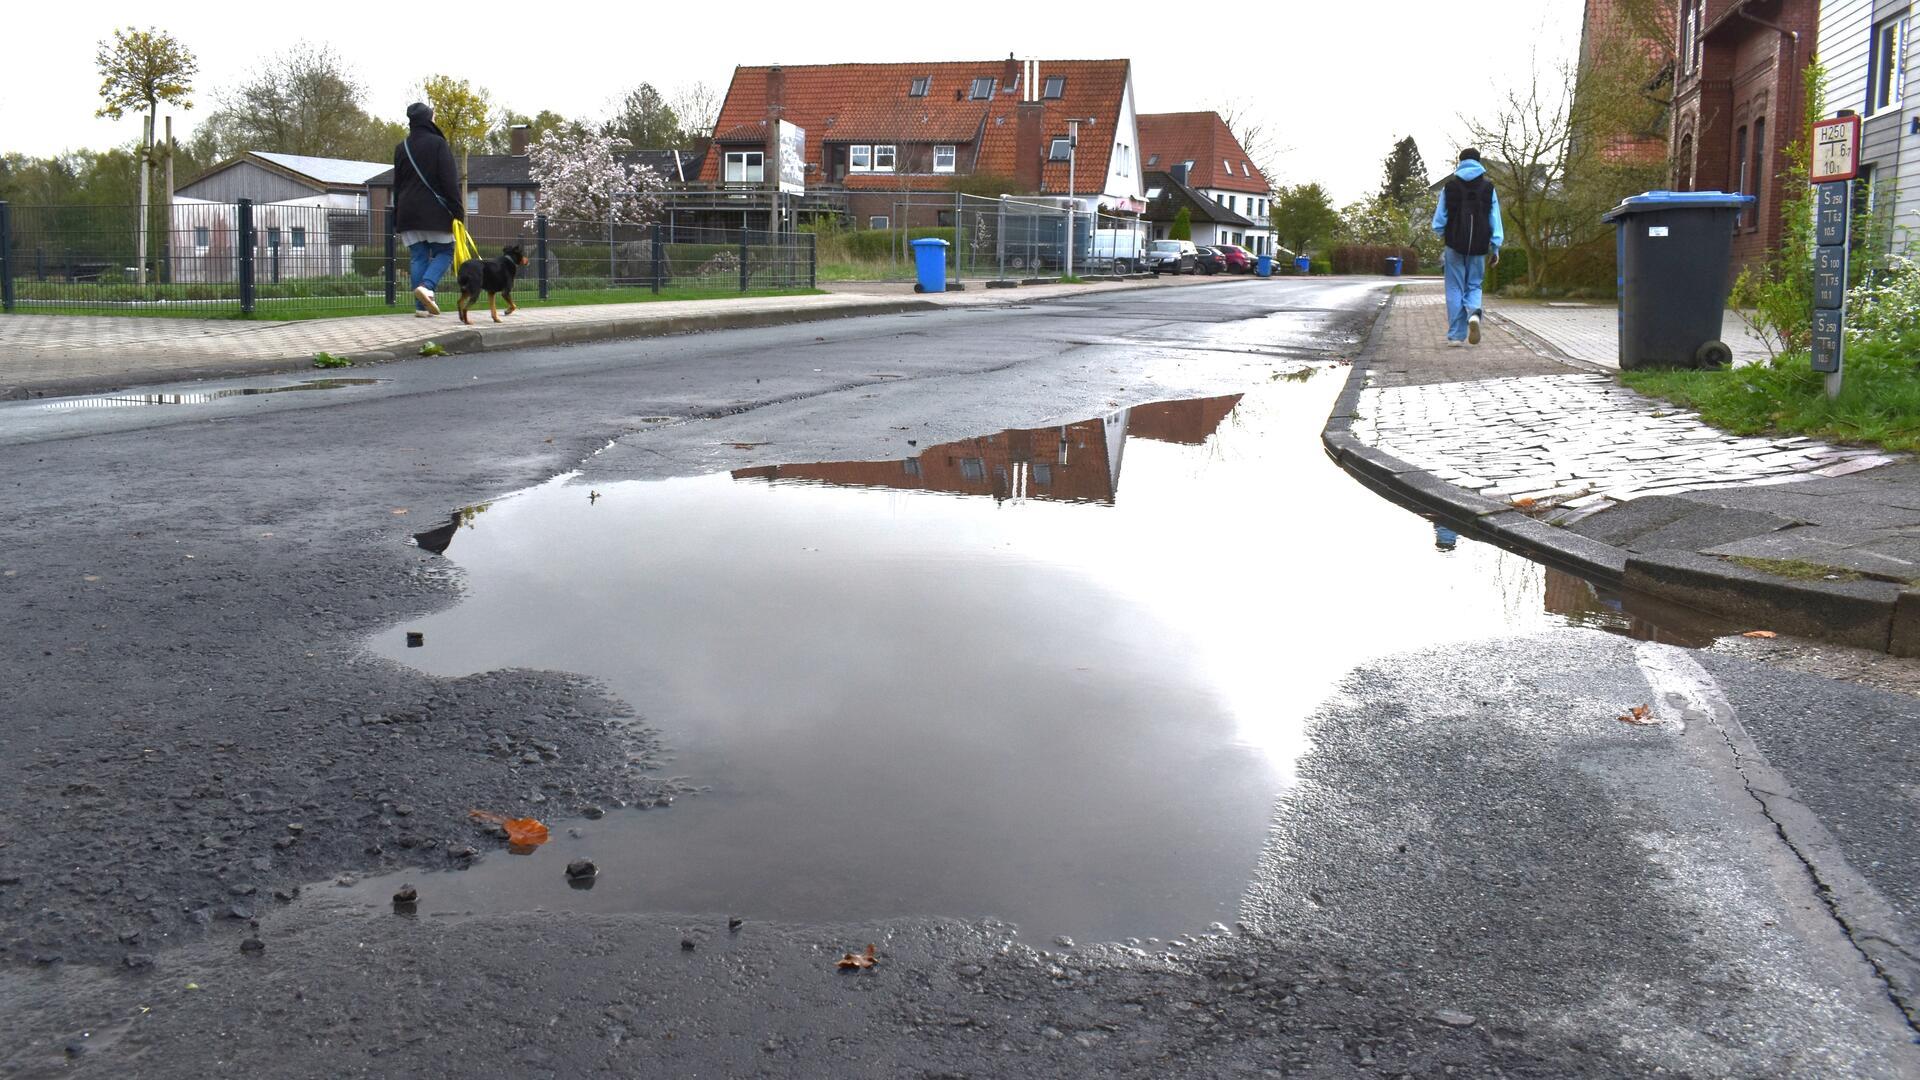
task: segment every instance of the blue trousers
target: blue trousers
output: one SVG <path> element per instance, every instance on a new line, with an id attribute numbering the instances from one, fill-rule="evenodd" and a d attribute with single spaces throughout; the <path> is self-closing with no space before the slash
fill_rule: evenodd
<path id="1" fill-rule="evenodd" d="M 1450 248 L 1443 248 L 1443 268 L 1448 319 L 1448 339 L 1465 341 L 1468 336 L 1468 317 L 1481 311 L 1482 303 L 1482 285 L 1485 268 L 1485 256 L 1463 255 Z"/>
<path id="2" fill-rule="evenodd" d="M 410 245 L 410 280 L 415 287 L 424 285 L 431 291 L 437 290 L 437 284 L 451 266 L 454 248 L 451 243 L 418 242 Z M 424 306 L 416 299 L 415 310 L 423 310 Z"/>

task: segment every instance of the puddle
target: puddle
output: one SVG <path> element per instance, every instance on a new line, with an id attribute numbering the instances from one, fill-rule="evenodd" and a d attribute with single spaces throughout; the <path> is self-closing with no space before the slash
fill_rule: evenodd
<path id="1" fill-rule="evenodd" d="M 1583 624 L 1652 636 L 1657 622 L 1579 580 L 1446 530 L 1375 496 L 1326 459 L 1317 436 L 1344 369 L 1244 395 L 1160 404 L 903 452 L 896 460 L 798 463 L 666 481 L 579 485 L 568 478 L 458 514 L 433 541 L 466 574 L 468 597 L 449 611 L 383 631 L 370 647 L 393 660 L 447 677 L 512 666 L 573 670 L 604 679 L 676 748 L 669 771 L 705 793 L 662 811 L 619 811 L 597 821 L 550 820 L 555 840 L 528 858 L 492 857 L 466 873 L 392 875 L 357 886 L 369 905 L 385 905 L 397 875 L 421 885 L 421 910 L 651 910 L 828 923 L 909 915 L 994 916 L 1019 924 L 1026 940 L 1162 938 L 1234 921 L 1281 793 L 1306 745 L 1302 722 L 1351 666 L 1398 650 Z M 592 890 L 568 889 L 562 867 L 584 856 L 601 868 Z"/>
<path id="2" fill-rule="evenodd" d="M 42 404 L 39 408 L 46 411 L 57 411 L 159 405 L 184 405 L 205 404 L 231 397 L 266 395 L 297 391 L 324 390 L 376 384 L 384 380 L 368 378 L 330 378 L 304 381 L 299 383 L 266 387 L 244 387 L 202 392 L 133 394 L 127 393 L 104 396 L 68 399 Z"/>

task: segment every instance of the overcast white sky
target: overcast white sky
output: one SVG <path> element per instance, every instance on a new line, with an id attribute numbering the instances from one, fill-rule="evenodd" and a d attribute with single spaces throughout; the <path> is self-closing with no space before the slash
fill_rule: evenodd
<path id="1" fill-rule="evenodd" d="M 1458 147 L 1460 113 L 1487 110 L 1533 63 L 1560 64 L 1577 50 L 1582 0 L 1482 0 L 1465 6 L 1448 0 L 1284 0 L 1266 4 L 1117 3 L 1055 6 L 993 2 L 945 8 L 929 20 L 910 2 L 617 4 L 545 2 L 314 5 L 205 3 L 170 6 L 112 0 L 22 0 L 6 16 L 8 72 L 0 82 L 0 150 L 39 154 L 132 141 L 139 123 L 97 120 L 96 42 L 118 25 L 158 26 L 181 38 L 201 59 L 193 110 L 176 118 L 176 136 L 262 60 L 303 39 L 332 46 L 369 86 L 369 107 L 399 118 L 422 75 L 442 72 L 474 80 L 512 109 L 598 117 L 631 85 L 649 80 L 670 97 L 677 86 L 700 79 L 723 91 L 736 64 L 1039 57 L 1132 59 L 1138 108 L 1145 112 L 1185 111 L 1238 102 L 1261 118 L 1277 145 L 1275 183 L 1323 182 L 1343 203 L 1377 187 L 1381 160 L 1398 136 L 1414 134 L 1430 167 L 1439 169 Z"/>

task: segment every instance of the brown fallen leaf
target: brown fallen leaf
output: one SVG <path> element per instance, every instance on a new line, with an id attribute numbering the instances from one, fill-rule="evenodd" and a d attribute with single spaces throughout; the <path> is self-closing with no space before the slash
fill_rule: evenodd
<path id="1" fill-rule="evenodd" d="M 876 946 L 870 943 L 863 954 L 848 952 L 836 962 L 836 968 L 842 970 L 858 970 L 872 968 L 876 963 Z"/>
<path id="2" fill-rule="evenodd" d="M 1622 722 L 1641 726 L 1659 724 L 1658 719 L 1652 716 L 1649 707 L 1645 705 L 1633 706 L 1629 713 L 1617 717 Z"/>
<path id="3" fill-rule="evenodd" d="M 1747 638 L 1762 639 L 1772 639 L 1778 636 L 1776 632 L 1765 630 L 1755 630 L 1744 633 L 1742 636 Z"/>
<path id="4" fill-rule="evenodd" d="M 1519 509 L 1524 510 L 1532 509 L 1536 504 L 1536 499 L 1524 497 L 1512 500 L 1512 505 Z"/>
<path id="5" fill-rule="evenodd" d="M 409 514 L 409 510 L 404 508 L 396 508 L 391 511 L 392 514 L 396 516 Z"/>

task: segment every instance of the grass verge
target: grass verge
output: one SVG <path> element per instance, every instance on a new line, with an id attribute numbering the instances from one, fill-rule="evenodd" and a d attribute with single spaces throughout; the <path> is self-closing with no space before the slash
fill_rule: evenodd
<path id="1" fill-rule="evenodd" d="M 399 303 L 390 307 L 379 297 L 357 298 L 258 300 L 253 315 L 241 315 L 237 300 L 214 304 L 142 307 L 123 305 L 85 305 L 46 307 L 24 304 L 17 307 L 14 314 L 34 314 L 220 320 L 293 321 L 375 315 L 411 315 L 410 299 L 402 292 Z M 736 287 L 668 289 L 656 295 L 644 288 L 609 288 L 556 292 L 546 301 L 533 295 L 518 297 L 518 307 L 528 308 L 783 296 L 818 295 L 824 290 L 801 288 L 750 289 L 744 293 Z M 457 293 L 439 293 L 444 312 L 452 312 Z M 486 319 L 484 299 L 473 311 L 476 318 Z"/>
<path id="2" fill-rule="evenodd" d="M 1644 394 L 1662 398 L 1698 412 L 1707 423 L 1741 435 L 1776 433 L 1811 436 L 1835 442 L 1872 444 L 1893 450 L 1920 450 L 1920 374 L 1913 355 L 1902 350 L 1897 341 L 1867 340 L 1848 344 L 1841 396 L 1829 401 L 1824 391 L 1824 376 L 1810 370 L 1806 352 L 1786 353 L 1769 363 L 1718 371 L 1644 369 L 1620 373 L 1621 383 Z"/>

